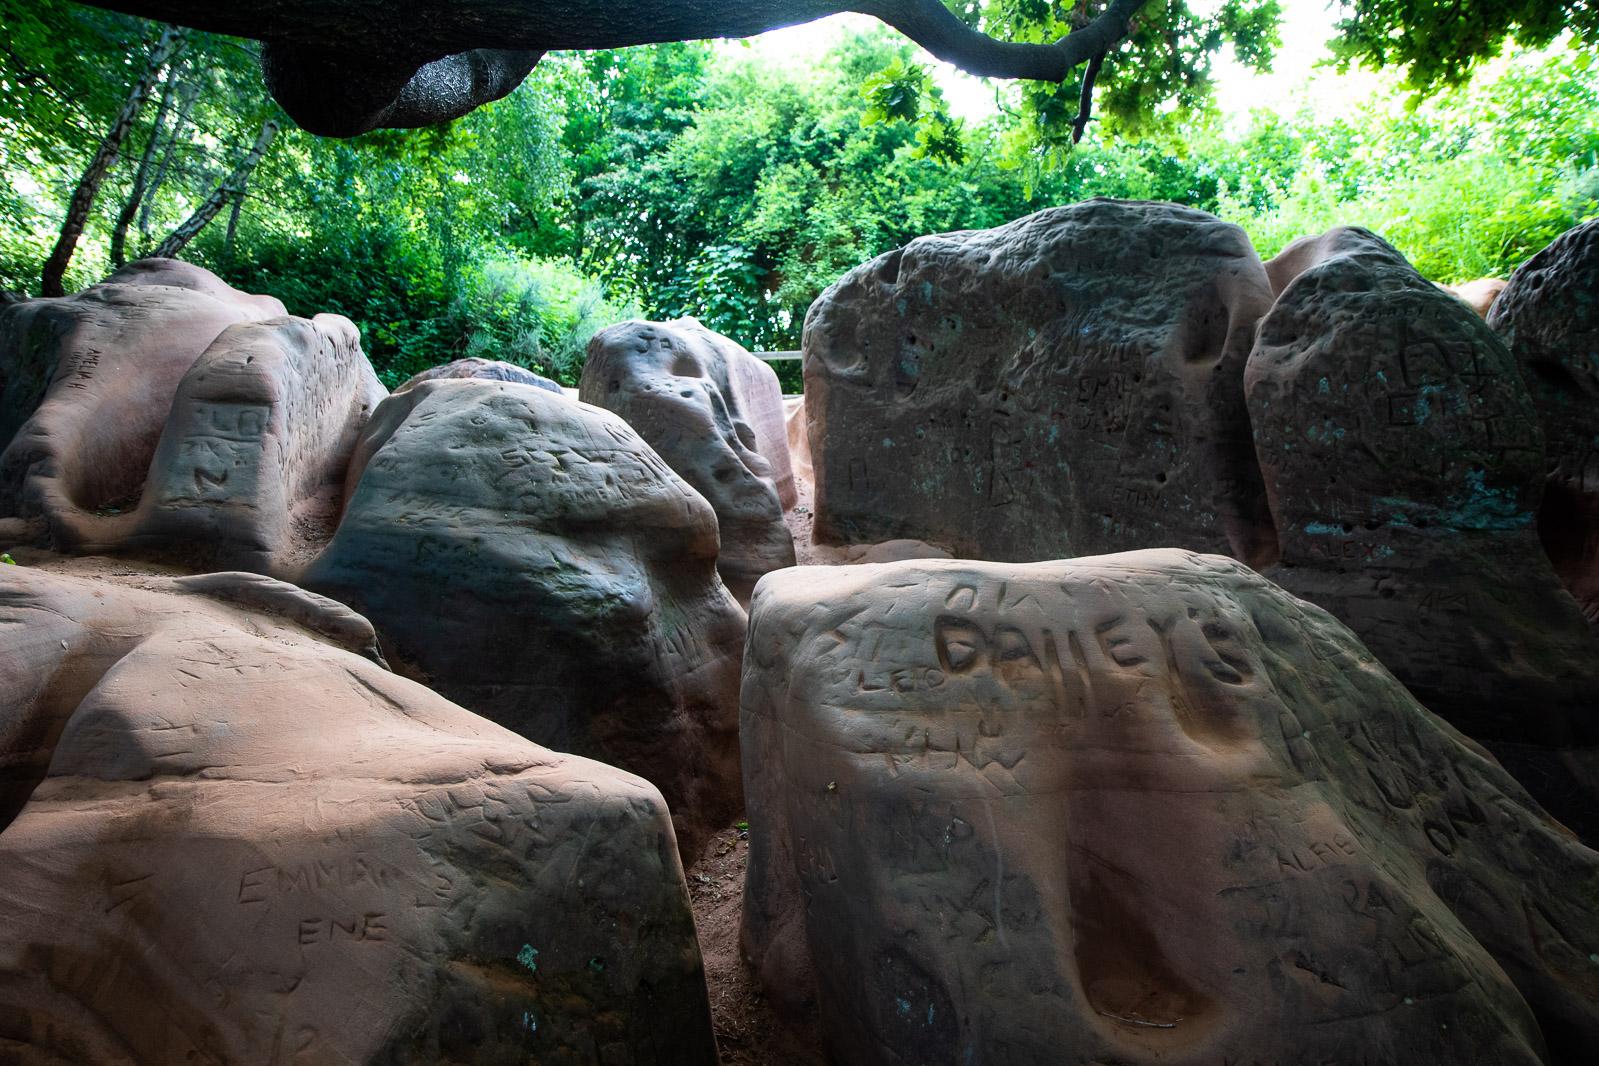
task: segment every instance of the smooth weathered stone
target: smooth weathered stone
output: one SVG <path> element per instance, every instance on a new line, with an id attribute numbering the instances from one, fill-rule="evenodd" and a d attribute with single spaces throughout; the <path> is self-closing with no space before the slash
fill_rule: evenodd
<path id="1" fill-rule="evenodd" d="M 341 316 L 323 314 L 310 320 L 288 317 L 228 327 L 190 368 L 177 388 L 170 415 L 151 464 L 150 477 L 126 540 L 105 546 L 145 554 L 177 556 L 207 568 L 240 569 L 290 575 L 331 536 L 341 506 L 344 480 L 358 434 L 386 392 L 361 349 L 357 327 Z"/>
<path id="2" fill-rule="evenodd" d="M 250 572 L 215 572 L 174 578 L 172 585 L 176 591 L 201 594 L 220 601 L 262 610 L 310 630 L 325 642 L 370 659 L 386 669 L 375 631 L 368 620 L 341 603 L 279 580 Z"/>
<path id="3" fill-rule="evenodd" d="M 627 322 L 602 330 L 591 339 L 579 388 L 580 400 L 621 415 L 676 472 L 712 504 L 720 531 L 719 573 L 740 602 L 747 602 L 754 585 L 765 573 L 796 563 L 792 537 L 784 516 L 783 481 L 790 500 L 794 493 L 780 389 L 775 372 L 736 343 L 703 327 L 691 318 L 668 323 Z"/>
<path id="4" fill-rule="evenodd" d="M 564 390 L 558 383 L 517 365 L 508 362 L 477 357 L 466 357 L 430 368 L 415 375 L 397 387 L 396 391 L 401 391 L 424 381 L 447 379 L 469 378 L 508 381 L 531 385 L 550 391 L 560 393 Z"/>
<path id="5" fill-rule="evenodd" d="M 753 605 L 741 713 L 751 845 L 742 935 L 744 949 L 771 995 L 793 1010 L 815 1002 L 833 1059 L 843 1065 L 919 1063 L 1217 1066 L 1226 1063 L 1374 1063 L 1438 1066 L 1587 1063 L 1599 1039 L 1599 855 L 1577 844 L 1482 750 L 1415 702 L 1344 626 L 1228 558 L 1164 550 L 1028 565 L 943 561 L 781 571 L 762 581 Z"/>
<path id="6" fill-rule="evenodd" d="M 1242 394 L 1243 368 L 1256 321 L 1271 304 L 1267 278 L 1243 230 L 1207 214 L 1170 204 L 1095 200 L 1040 212 L 996 229 L 923 237 L 851 271 L 812 304 L 804 332 L 806 409 L 815 475 L 817 540 L 858 543 L 904 538 L 926 540 L 966 557 L 1022 561 L 1166 544 L 1227 553 L 1259 565 L 1270 560 L 1275 549 Z"/>
<path id="7" fill-rule="evenodd" d="M 1478 739 L 1556 745 L 1599 742 L 1599 646 L 1548 563 L 1533 528 L 1543 484 L 1543 439 L 1534 405 L 1508 351 L 1481 319 L 1418 275 L 1397 251 L 1366 230 L 1339 229 L 1283 251 L 1301 266 L 1261 325 L 1246 383 L 1257 446 L 1281 546 L 1281 564 L 1266 573 L 1285 588 L 1326 608 L 1347 625 L 1423 703 Z"/>
<path id="8" fill-rule="evenodd" d="M 756 439 L 756 450 L 769 465 L 782 507 L 787 510 L 797 503 L 797 491 L 788 440 L 786 401 L 776 371 L 768 362 L 748 352 L 727 338 L 711 333 L 721 348 L 732 353 L 727 356 L 731 392 L 741 416 L 749 425 Z"/>
<path id="9" fill-rule="evenodd" d="M 261 318 L 279 317 L 287 313 L 280 299 L 273 296 L 247 293 L 234 288 L 204 268 L 181 260 L 166 258 L 150 257 L 131 262 L 110 274 L 99 285 L 118 284 L 169 287 L 192 290 L 253 311 Z"/>
<path id="10" fill-rule="evenodd" d="M 9 647 L 0 681 L 0 753 L 10 760 L 31 743 L 45 763 L 0 826 L 0 1056 L 11 1062 L 536 1062 L 715 1063 L 716 1055 L 692 916 L 665 806 L 654 787 L 622 771 L 540 748 L 263 610 L 8 567 L 0 575 L 0 622 Z"/>
<path id="11" fill-rule="evenodd" d="M 1599 220 L 1572 229 L 1522 266 L 1496 303 L 1488 324 L 1500 334 L 1517 362 L 1537 408 L 1545 436 L 1545 488 L 1538 521 L 1539 536 L 1559 576 L 1599 633 Z"/>
<path id="12" fill-rule="evenodd" d="M 717 521 L 709 506 L 618 417 L 530 386 L 478 380 L 425 381 L 383 401 L 364 432 L 349 474 L 352 488 L 336 537 L 306 572 L 303 584 L 354 606 L 444 695 L 538 743 L 607 761 L 647 777 L 666 795 L 684 854 L 694 854 L 707 833 L 727 825 L 741 808 L 736 702 L 745 618 L 716 575 Z"/>
<path id="13" fill-rule="evenodd" d="M 808 424 L 804 406 L 804 397 L 800 396 L 784 402 L 786 438 L 792 472 L 797 485 L 800 481 L 810 485 L 814 478 L 807 430 Z"/>
<path id="14" fill-rule="evenodd" d="M 66 298 L 27 300 L 0 308 L 0 358 L 5 390 L 0 402 L 0 441 L 9 442 L 0 458 L 0 512 L 44 521 L 47 536 L 63 549 L 75 550 L 84 539 L 103 540 L 99 525 L 126 526 L 114 520 L 136 502 L 180 379 L 210 344 L 228 325 L 286 313 L 277 299 L 239 293 L 202 269 L 171 260 L 143 260 L 111 275 L 105 282 Z"/>
<path id="15" fill-rule="evenodd" d="M 1483 278 L 1471 281 L 1442 287 L 1471 308 L 1481 318 L 1487 320 L 1498 297 L 1508 285 L 1504 279 L 1494 278 Z"/>

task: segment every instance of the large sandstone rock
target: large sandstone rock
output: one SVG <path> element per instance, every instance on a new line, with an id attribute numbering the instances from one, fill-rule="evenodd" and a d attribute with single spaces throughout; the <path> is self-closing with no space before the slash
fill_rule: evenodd
<path id="1" fill-rule="evenodd" d="M 817 540 L 859 543 L 907 537 L 929 541 L 968 557 L 1023 561 L 1164 544 L 1226 553 L 1260 565 L 1275 551 L 1242 393 L 1243 369 L 1256 322 L 1272 301 L 1267 278 L 1242 229 L 1204 213 L 1173 205 L 1096 200 L 1041 212 L 995 229 L 924 237 L 853 270 L 820 296 L 807 317 L 804 341 L 806 411 L 815 477 Z"/>
<path id="2" fill-rule="evenodd" d="M 755 583 L 764 573 L 795 564 L 794 545 L 783 514 L 794 494 L 780 388 L 774 371 L 740 346 L 689 318 L 667 323 L 626 322 L 601 331 L 591 339 L 579 388 L 579 399 L 621 415 L 678 474 L 711 503 L 720 529 L 719 573 L 741 602 L 746 602 Z"/>
<path id="3" fill-rule="evenodd" d="M 1599 220 L 1569 231 L 1521 267 L 1495 305 L 1488 323 L 1499 333 L 1519 365 L 1542 422 L 1546 443 L 1545 489 L 1538 522 L 1539 535 L 1556 571 L 1599 632 Z"/>
<path id="4" fill-rule="evenodd" d="M 341 506 L 344 482 L 357 436 L 386 392 L 361 349 L 357 327 L 342 316 L 323 314 L 310 320 L 289 317 L 233 326 L 221 333 L 179 383 L 167 423 L 151 464 L 150 478 L 126 543 L 106 545 L 147 554 L 177 555 L 210 568 L 292 574 L 313 545 L 319 548 L 331 535 Z"/>
<path id="5" fill-rule="evenodd" d="M 170 260 L 141 260 L 111 275 L 105 282 L 68 297 L 21 301 L 0 308 L 0 448 L 0 513 L 45 520 L 55 541 L 70 548 L 101 519 L 132 507 L 142 486 L 180 379 L 223 329 L 233 324 L 285 314 L 282 304 L 272 298 L 238 293 L 201 268 Z"/>
<path id="6" fill-rule="evenodd" d="M 358 330 L 341 315 L 319 315 L 310 320 L 284 316 L 227 325 L 190 365 L 166 399 L 167 409 L 153 453 L 129 451 L 105 465 L 94 448 L 125 416 L 102 396 L 85 396 L 68 384 L 50 398 L 0 465 L 3 474 L 6 462 L 29 463 L 22 477 L 22 514 L 44 519 L 52 545 L 76 553 L 117 552 L 176 559 L 200 569 L 243 569 L 291 576 L 327 541 L 337 520 L 347 468 L 358 433 L 385 392 L 360 347 Z M 89 508 L 90 501 L 107 495 L 76 488 L 107 477 L 103 468 L 143 456 L 147 467 L 137 482 L 131 469 L 117 472 L 118 501 Z M 127 416 L 135 430 L 148 420 L 159 396 Z"/>
<path id="7" fill-rule="evenodd" d="M 1218 1066 L 1225 1063 L 1355 1063 L 1460 1066 L 1590 1062 L 1599 1034 L 1599 855 L 1577 844 L 1483 751 L 1418 704 L 1341 624 L 1229 559 L 1166 550 L 1018 566 L 954 561 L 790 570 L 769 576 L 756 591 L 741 707 L 751 844 L 742 941 L 769 993 L 793 1009 L 815 1000 L 831 1053 L 840 1064 L 1116 1063 L 1120 1066 Z"/>
<path id="8" fill-rule="evenodd" d="M 362 436 L 350 473 L 351 493 L 336 537 L 305 574 L 304 584 L 358 607 L 444 695 L 543 745 L 605 760 L 651 779 L 667 797 L 685 854 L 693 854 L 707 833 L 728 824 L 741 808 L 736 702 L 745 618 L 716 576 L 717 526 L 713 511 L 618 417 L 530 386 L 475 379 L 425 382 L 385 399 Z"/>
<path id="9" fill-rule="evenodd" d="M 716 1057 L 694 928 L 669 821 L 658 791 L 628 773 L 538 747 L 258 606 L 239 607 L 156 578 L 150 591 L 0 567 L 0 616 L 8 648 L 0 678 L 0 757 L 10 761 L 0 852 L 0 1060 L 19 1063 L 505 1063 L 715 1063 Z M 308 620 L 330 605 L 250 575 L 212 575 L 206 588 L 227 595 L 230 584 Z M 330 626 L 350 631 L 353 617 L 334 608 Z"/>
<path id="10" fill-rule="evenodd" d="M 477 357 L 466 357 L 427 369 L 415 375 L 399 386 L 395 391 L 400 391 L 425 381 L 466 378 L 508 381 L 531 385 L 553 392 L 562 393 L 562 388 L 558 383 L 525 368 L 508 362 Z"/>
<path id="11" fill-rule="evenodd" d="M 1543 482 L 1543 440 L 1532 401 L 1504 344 L 1471 311 L 1421 278 L 1396 250 L 1365 230 L 1342 229 L 1285 249 L 1281 258 L 1301 266 L 1262 323 L 1246 377 L 1251 416 L 1281 549 L 1281 564 L 1266 574 L 1291 592 L 1317 603 L 1343 621 L 1424 704 L 1479 739 L 1554 745 L 1599 742 L 1599 646 L 1550 567 L 1533 528 Z"/>

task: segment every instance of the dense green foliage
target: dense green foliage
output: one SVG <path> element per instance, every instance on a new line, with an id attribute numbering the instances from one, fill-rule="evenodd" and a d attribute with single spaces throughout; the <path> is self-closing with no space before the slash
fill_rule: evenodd
<path id="1" fill-rule="evenodd" d="M 1214 211 L 1246 227 L 1262 255 L 1270 255 L 1296 236 L 1344 224 L 1364 225 L 1388 237 L 1427 276 L 1446 282 L 1507 275 L 1564 230 L 1599 213 L 1599 83 L 1581 53 L 1521 54 L 1487 68 L 1477 80 L 1412 109 L 1400 84 L 1330 120 L 1303 116 L 1293 123 L 1261 115 L 1231 155 L 1245 165 L 1223 171 L 1224 186 Z"/>
<path id="2" fill-rule="evenodd" d="M 1345 66 L 1354 61 L 1375 68 L 1398 66 L 1407 69 L 1406 86 L 1425 93 L 1441 86 L 1461 87 L 1478 64 L 1499 55 L 1507 39 L 1524 48 L 1542 48 L 1570 29 L 1587 48 L 1599 44 L 1599 4 L 1591 0 L 1452 0 L 1448 4 L 1430 0 L 1339 0 L 1342 13 L 1336 50 Z"/>
<path id="3" fill-rule="evenodd" d="M 1516 54 L 1417 107 L 1400 75 L 1337 115 L 1259 113 L 1227 129 L 1205 107 L 1203 64 L 1227 36 L 1259 61 L 1269 55 L 1276 3 L 1227 3 L 1207 22 L 1174 0 L 1149 9 L 1136 34 L 1179 26 L 1163 66 L 1106 65 L 1101 103 L 1108 117 L 1069 153 L 1062 132 L 1077 109 L 1076 87 L 1008 85 L 994 118 L 963 123 L 948 116 L 912 46 L 888 30 L 847 34 L 815 64 L 778 64 L 741 49 L 697 43 L 547 57 L 518 92 L 449 126 L 328 142 L 288 129 L 252 176 L 235 218 L 225 213 L 184 253 L 245 290 L 277 294 L 296 314 L 335 311 L 354 319 L 383 378 L 392 384 L 433 363 L 472 353 L 506 358 L 574 384 L 591 331 L 624 317 L 692 315 L 758 351 L 798 348 L 805 311 L 821 290 L 849 268 L 924 233 L 993 226 L 1043 207 L 1097 195 L 1176 200 L 1243 223 L 1265 256 L 1293 237 L 1349 221 L 1386 234 L 1429 275 L 1448 282 L 1509 271 L 1559 232 L 1594 213 L 1599 174 L 1599 84 L 1582 50 Z M 33 292 L 67 198 L 160 27 L 62 2 L 0 1 L 5 30 L 0 76 L 0 286 Z M 250 44 L 197 33 L 165 83 L 166 113 L 152 98 L 103 190 L 68 281 L 86 285 L 109 270 L 110 233 L 146 151 L 165 176 L 145 197 L 128 237 L 130 258 L 155 245 L 231 167 L 272 107 L 261 89 Z M 1091 9 L 1008 0 L 955 7 L 999 36 L 1045 39 Z"/>

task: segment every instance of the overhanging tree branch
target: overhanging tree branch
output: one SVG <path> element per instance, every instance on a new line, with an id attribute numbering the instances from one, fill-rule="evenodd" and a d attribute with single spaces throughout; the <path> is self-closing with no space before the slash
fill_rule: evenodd
<path id="1" fill-rule="evenodd" d="M 1096 79 L 1102 67 L 1106 53 L 1100 53 L 1090 60 L 1084 74 L 1080 92 L 1079 111 L 1072 123 L 1072 141 L 1075 145 L 1080 142 L 1092 115 L 1092 94 Z"/>
<path id="2" fill-rule="evenodd" d="M 1066 80 L 1077 66 L 1108 51 L 1129 34 L 1133 15 L 1149 0 L 1114 0 L 1096 20 L 1050 44 L 1003 42 L 971 28 L 937 0 L 887 0 L 881 3 L 852 5 L 894 27 L 936 57 L 976 76 L 1060 82 Z"/>
<path id="3" fill-rule="evenodd" d="M 546 50 L 612 48 L 666 41 L 747 36 L 852 10 L 878 17 L 944 60 L 976 75 L 1061 82 L 1079 65 L 1108 50 L 1130 33 L 1131 19 L 1147 0 L 1113 0 L 1094 21 L 1052 43 L 1001 42 L 968 26 L 936 0 L 658 0 L 646 5 L 609 0 L 229 0 L 88 0 L 100 6 L 264 41 L 261 64 L 269 87 L 290 117 L 309 131 L 347 137 L 376 128 L 426 125 L 457 117 L 512 90 Z"/>
<path id="4" fill-rule="evenodd" d="M 380 128 L 419 128 L 459 118 L 478 107 L 511 93 L 524 79 L 544 53 L 537 50 L 474 49 L 421 65 L 406 62 L 394 67 L 380 62 L 354 69 L 350 57 L 341 53 L 268 42 L 262 50 L 262 70 L 268 89 L 286 112 L 311 133 L 346 138 Z"/>

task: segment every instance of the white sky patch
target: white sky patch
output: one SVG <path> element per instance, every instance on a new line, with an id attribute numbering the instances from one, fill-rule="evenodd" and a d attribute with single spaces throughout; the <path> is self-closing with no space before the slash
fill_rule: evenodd
<path id="1" fill-rule="evenodd" d="M 1217 58 L 1214 68 L 1217 103 L 1223 113 L 1241 125 L 1251 110 L 1265 108 L 1287 115 L 1308 107 L 1319 115 L 1331 114 L 1379 91 L 1384 83 L 1372 72 L 1352 69 L 1348 75 L 1337 76 L 1331 68 L 1317 66 L 1332 57 L 1327 45 L 1338 17 L 1337 0 L 1283 0 L 1282 44 L 1274 59 L 1272 74 L 1254 74 L 1236 61 L 1229 46 Z M 749 38 L 747 48 L 771 61 L 800 66 L 822 56 L 846 28 L 867 28 L 878 21 L 866 15 L 847 13 Z M 937 60 L 924 51 L 918 60 L 930 68 L 953 115 L 975 122 L 997 113 L 994 86 Z M 1220 0 L 1199 0 L 1193 5 L 1199 14 L 1219 6 Z M 744 50 L 746 44 L 735 39 L 718 42 L 721 48 Z"/>
<path id="2" fill-rule="evenodd" d="M 772 31 L 748 39 L 748 49 L 770 61 L 797 66 L 806 65 L 825 54 L 846 30 L 864 30 L 883 24 L 870 16 L 854 13 L 842 13 L 798 26 Z M 993 88 L 982 79 L 971 76 L 919 49 L 917 61 L 929 67 L 952 115 L 976 122 L 997 113 Z M 746 45 L 734 39 L 717 42 L 720 48 L 742 51 Z"/>

